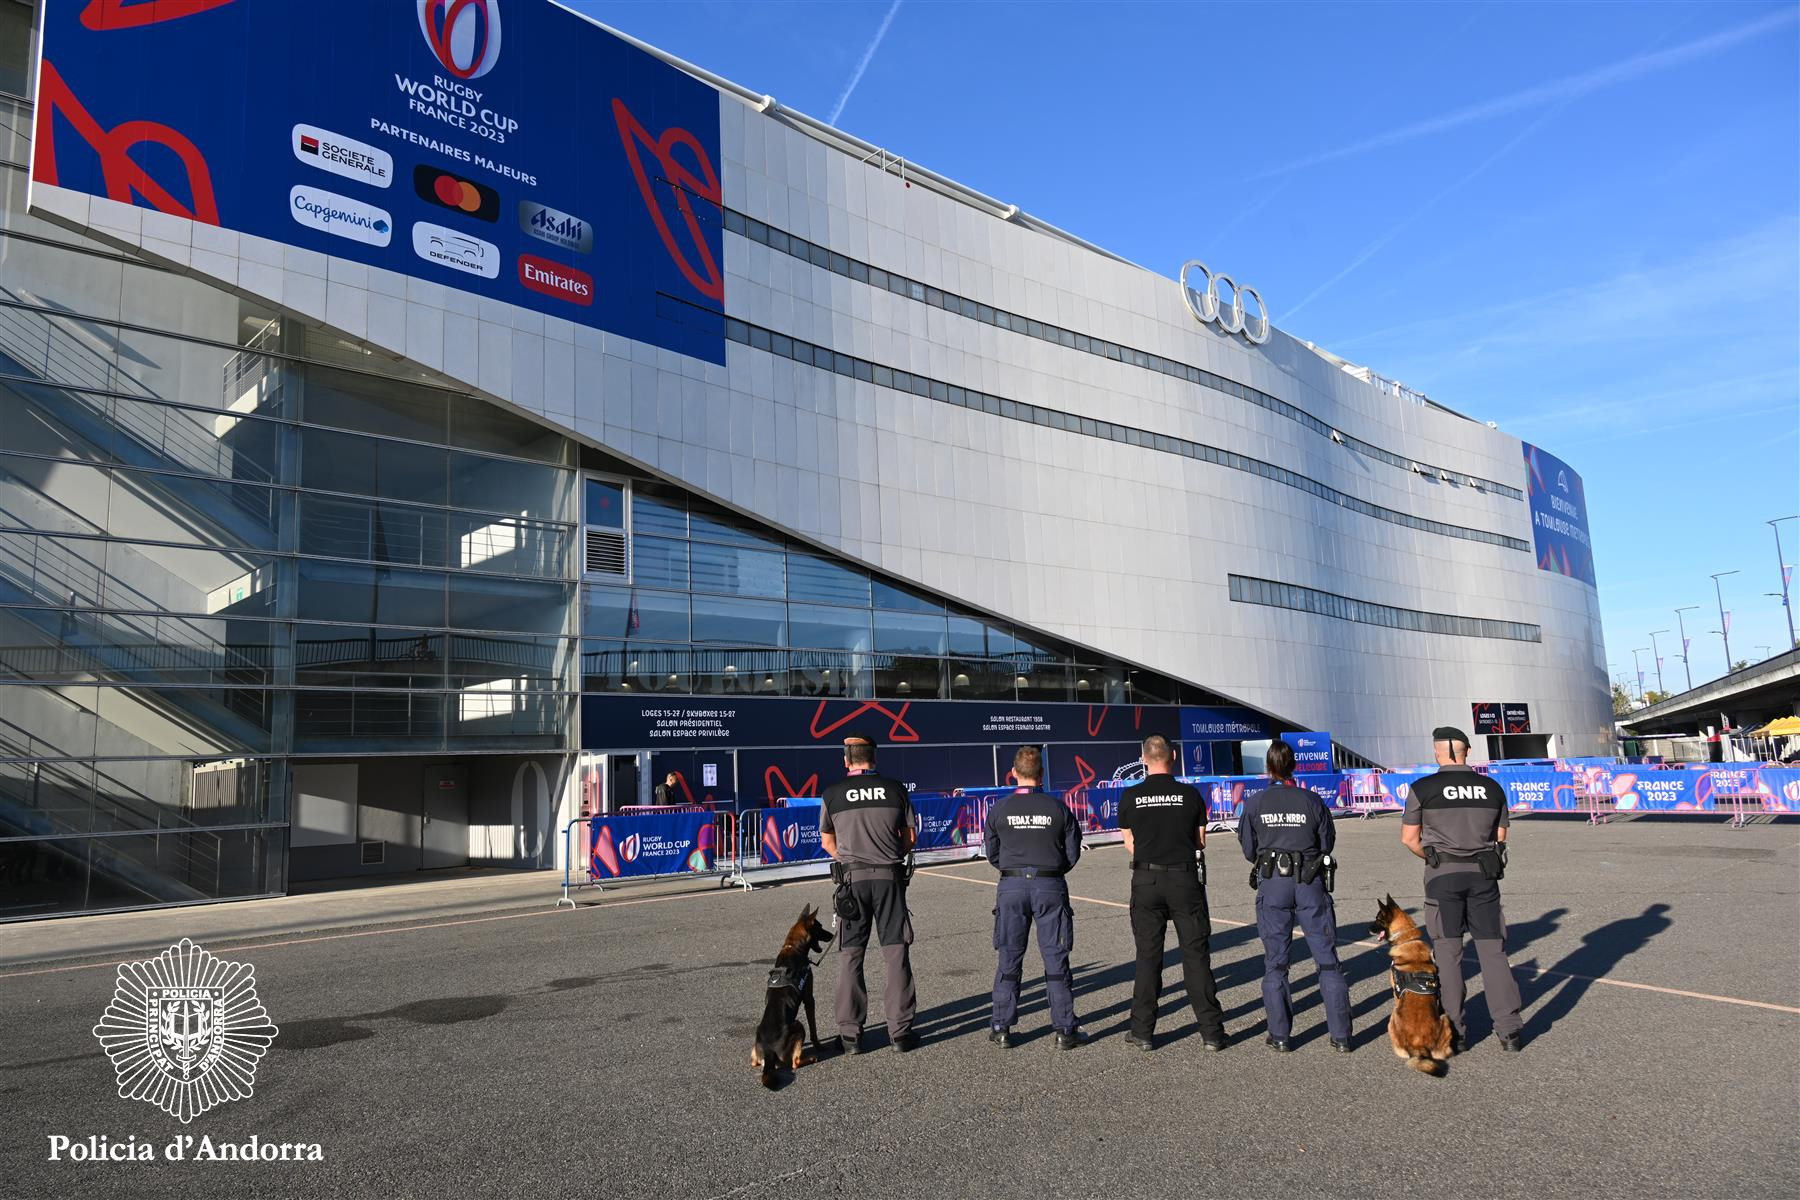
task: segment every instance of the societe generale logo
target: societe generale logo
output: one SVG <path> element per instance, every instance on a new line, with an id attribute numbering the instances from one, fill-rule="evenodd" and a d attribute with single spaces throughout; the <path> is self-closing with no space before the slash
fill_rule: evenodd
<path id="1" fill-rule="evenodd" d="M 457 79 L 468 80 L 483 76 L 495 66 L 501 49 L 502 33 L 499 0 L 417 0 L 418 16 L 422 34 L 440 64 Z"/>
<path id="2" fill-rule="evenodd" d="M 594 296 L 594 284 L 591 275 L 581 271 L 532 254 L 521 254 L 518 261 L 518 276 L 521 284 L 530 290 L 562 299 L 581 306 L 591 306 Z"/>

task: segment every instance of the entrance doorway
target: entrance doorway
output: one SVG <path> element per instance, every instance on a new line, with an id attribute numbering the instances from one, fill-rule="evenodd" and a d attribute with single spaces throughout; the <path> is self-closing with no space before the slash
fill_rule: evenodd
<path id="1" fill-rule="evenodd" d="M 461 765 L 431 765 L 424 772 L 420 812 L 421 870 L 467 866 L 469 846 L 469 808 L 468 767 Z"/>

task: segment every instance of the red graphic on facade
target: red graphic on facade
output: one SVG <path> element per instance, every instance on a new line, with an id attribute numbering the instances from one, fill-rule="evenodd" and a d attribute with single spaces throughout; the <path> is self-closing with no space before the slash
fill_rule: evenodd
<path id="1" fill-rule="evenodd" d="M 767 800 L 772 805 L 777 799 L 805 797 L 817 798 L 820 794 L 819 789 L 820 784 L 819 777 L 816 773 L 810 776 L 796 789 L 779 766 L 771 764 L 765 771 L 765 787 Z M 778 790 L 776 784 L 778 780 L 783 790 Z"/>
<path id="2" fill-rule="evenodd" d="M 1110 706 L 1098 706 L 1088 705 L 1086 721 L 1088 737 L 1097 737 L 1104 723 L 1106 715 L 1110 710 Z"/>
<path id="3" fill-rule="evenodd" d="M 920 735 L 906 722 L 906 715 L 910 707 L 910 702 L 900 705 L 898 712 L 890 710 L 883 703 L 872 701 L 863 703 L 842 718 L 822 728 L 819 723 L 825 714 L 828 701 L 820 701 L 811 723 L 810 736 L 821 741 L 867 712 L 873 712 L 892 721 L 887 737 L 890 741 L 915 743 L 920 741 Z"/>
<path id="4" fill-rule="evenodd" d="M 717 207 L 722 207 L 722 191 L 718 176 L 698 138 L 685 129 L 671 127 L 655 140 L 619 98 L 613 99 L 613 111 L 627 158 L 647 209 L 668 253 L 691 286 L 715 302 L 723 303 L 724 286 L 721 268 L 710 250 L 690 197 L 696 195 Z M 662 173 L 657 181 L 669 184 L 691 242 L 700 259 L 698 270 L 684 253 L 668 223 L 641 158 L 641 148 L 649 149 Z M 673 157 L 676 146 L 685 147 L 695 159 L 697 173 Z"/>
<path id="5" fill-rule="evenodd" d="M 72 92 L 51 62 L 44 60 L 41 67 L 32 177 L 41 183 L 59 185 L 58 162 L 54 138 L 57 116 L 61 116 L 98 155 L 108 199 L 134 205 L 134 194 L 143 198 L 155 210 L 214 225 L 220 224 L 209 168 L 197 147 L 183 135 L 163 124 L 145 121 L 127 121 L 106 132 Z M 191 205 L 182 202 L 129 156 L 134 147 L 146 143 L 160 145 L 173 152 L 185 166 Z"/>
<path id="6" fill-rule="evenodd" d="M 1076 754 L 1074 761 L 1078 778 L 1076 783 L 1066 792 L 1065 801 L 1070 803 L 1079 802 L 1085 806 L 1087 799 L 1087 790 L 1098 778 L 1097 771 L 1084 759 Z"/>
<path id="7" fill-rule="evenodd" d="M 128 3 L 123 0 L 91 0 L 78 17 L 84 28 L 97 32 L 141 27 L 180 19 L 228 4 L 233 0 L 139 0 L 135 3 Z"/>

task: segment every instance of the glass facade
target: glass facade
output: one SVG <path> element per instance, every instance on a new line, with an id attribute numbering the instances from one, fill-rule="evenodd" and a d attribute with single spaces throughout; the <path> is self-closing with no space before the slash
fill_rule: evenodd
<path id="1" fill-rule="evenodd" d="M 627 530 L 630 546 L 626 571 L 589 574 L 582 590 L 582 690 L 592 692 L 912 699 L 959 699 L 1154 704 L 1180 702 L 1183 689 L 1174 681 L 960 608 L 775 535 L 764 527 L 650 481 L 589 477 L 587 519 L 595 534 Z"/>
<path id="2" fill-rule="evenodd" d="M 29 7 L 0 0 L 0 190 L 0 772 L 0 919 L 279 893 L 286 889 L 292 770 L 306 756 L 566 752 L 573 742 L 581 492 L 570 440 L 228 293 L 140 262 L 25 213 L 30 114 L 24 90 Z"/>

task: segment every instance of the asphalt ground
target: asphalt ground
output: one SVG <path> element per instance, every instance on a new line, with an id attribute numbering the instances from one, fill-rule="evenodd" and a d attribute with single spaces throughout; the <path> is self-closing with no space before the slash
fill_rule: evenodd
<path id="1" fill-rule="evenodd" d="M 92 1028 L 111 999 L 115 972 L 71 921 L 60 949 L 36 934 L 37 961 L 0 964 L 0 1194 L 7 1197 L 416 1196 L 620 1197 L 1583 1196 L 1759 1197 L 1800 1195 L 1792 1138 L 1800 1108 L 1800 827 L 1626 822 L 1598 828 L 1540 819 L 1516 823 L 1505 900 L 1527 1019 L 1525 1052 L 1502 1054 L 1490 1032 L 1471 959 L 1470 1049 L 1438 1080 L 1410 1071 L 1387 1047 L 1385 953 L 1362 941 L 1381 892 L 1420 910 L 1421 875 L 1390 818 L 1342 824 L 1337 904 L 1357 1026 L 1355 1055 L 1330 1053 L 1309 958 L 1295 947 L 1296 1051 L 1280 1056 L 1264 1047 L 1252 895 L 1233 843 L 1216 841 L 1211 857 L 1215 965 L 1232 1041 L 1220 1055 L 1201 1050 L 1170 949 L 1157 1050 L 1143 1055 L 1124 1046 L 1132 957 L 1124 851 L 1097 847 L 1074 874 L 1077 1006 L 1093 1042 L 1071 1053 L 1053 1050 L 1031 955 L 1017 1047 L 1004 1052 L 986 1043 L 994 874 L 981 862 L 922 871 L 912 887 L 922 1048 L 899 1056 L 873 1028 L 861 1057 L 830 1055 L 774 1094 L 760 1088 L 747 1062 L 770 959 L 801 904 L 829 899 L 821 881 L 756 890 L 613 891 L 576 911 L 517 906 L 514 888 L 500 910 L 305 933 L 291 903 L 266 939 L 247 938 L 226 957 L 253 963 L 262 999 L 281 1032 L 257 1075 L 255 1094 L 181 1125 L 144 1102 L 120 1099 Z M 222 1140 L 320 1143 L 323 1162 L 48 1162 L 51 1135 L 164 1144 L 181 1132 Z M 820 968 L 821 1022 L 828 1031 L 835 960 Z M 872 1011 L 880 1013 L 880 960 L 871 954 Z"/>

